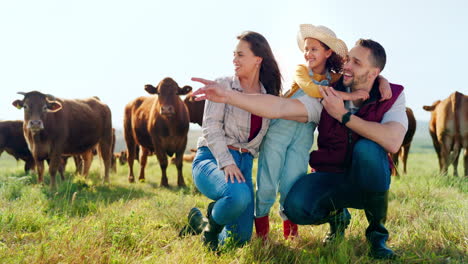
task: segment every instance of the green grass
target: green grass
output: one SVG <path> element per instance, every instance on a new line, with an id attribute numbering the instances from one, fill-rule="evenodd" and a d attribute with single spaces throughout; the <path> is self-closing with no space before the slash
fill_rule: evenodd
<path id="1" fill-rule="evenodd" d="M 146 172 L 147 180 L 143 183 L 129 184 L 127 180 L 128 168 L 119 166 L 117 174 L 111 174 L 111 185 L 103 185 L 99 179 L 102 167 L 95 158 L 89 179 L 73 175 L 74 168 L 72 164 L 68 164 L 65 182 L 58 180 L 58 188 L 52 192 L 47 185 L 38 185 L 35 174 L 24 175 L 22 162 L 17 162 L 7 155 L 3 155 L 0 160 L 0 263 L 215 263 L 467 263 L 468 223 L 468 178 L 438 175 L 436 154 L 432 151 L 426 151 L 422 151 L 410 154 L 408 167 L 409 173 L 398 178 L 393 178 L 387 224 L 390 234 L 389 244 L 401 257 L 395 261 L 376 261 L 368 257 L 368 248 L 364 236 L 367 221 L 361 210 L 351 210 L 353 218 L 344 240 L 324 247 L 321 242 L 328 226 L 300 226 L 300 238 L 293 241 L 285 241 L 282 237 L 282 227 L 277 203 L 272 211 L 270 242 L 264 245 L 259 239 L 254 238 L 252 242 L 241 248 L 227 248 L 218 256 L 203 249 L 199 236 L 177 238 L 178 231 L 186 222 L 186 216 L 191 207 L 197 206 L 205 210 L 210 200 L 197 192 L 192 183 L 190 164 L 184 164 L 184 174 L 188 188 L 176 188 L 176 170 L 173 164 L 168 170 L 170 189 L 159 187 L 161 173 L 155 157 L 150 157 Z M 45 177 L 47 183 L 49 178 L 47 173 Z M 460 174 L 463 166 L 459 166 Z"/>

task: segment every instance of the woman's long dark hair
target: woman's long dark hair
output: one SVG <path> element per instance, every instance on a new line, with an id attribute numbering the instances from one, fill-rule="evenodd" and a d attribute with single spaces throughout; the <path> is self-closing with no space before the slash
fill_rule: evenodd
<path id="1" fill-rule="evenodd" d="M 269 44 L 265 38 L 265 37 L 258 33 L 250 31 L 246 31 L 237 37 L 238 40 L 242 40 L 247 42 L 250 44 L 250 48 L 254 54 L 254 55 L 262 58 L 262 63 L 260 69 L 259 77 L 260 81 L 264 86 L 268 94 L 270 94 L 278 96 L 281 91 L 281 74 L 279 68 Z"/>

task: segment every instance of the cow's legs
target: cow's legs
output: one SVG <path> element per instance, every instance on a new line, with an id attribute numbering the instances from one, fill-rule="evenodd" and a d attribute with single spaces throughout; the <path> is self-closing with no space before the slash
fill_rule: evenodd
<path id="1" fill-rule="evenodd" d="M 130 183 L 134 183 L 135 181 L 135 179 L 133 171 L 133 166 L 135 158 L 136 150 L 137 146 L 133 145 L 134 146 L 130 146 L 127 141 L 127 147 L 128 153 L 127 160 L 129 168 L 129 173 L 128 180 Z"/>
<path id="2" fill-rule="evenodd" d="M 61 177 L 61 180 L 64 181 L 65 179 L 64 175 L 67 162 L 68 158 L 69 157 L 62 157 L 60 160 L 60 164 L 58 168 L 58 171 Z"/>
<path id="3" fill-rule="evenodd" d="M 162 174 L 161 182 L 161 186 L 165 187 L 169 187 L 168 180 L 166 172 L 168 164 L 168 159 L 165 153 L 155 148 L 155 153 L 159 162 Z"/>
<path id="4" fill-rule="evenodd" d="M 465 148 L 464 151 L 464 176 L 467 177 L 468 177 L 468 148 Z"/>
<path id="5" fill-rule="evenodd" d="M 90 150 L 89 150 L 85 152 L 80 155 L 80 159 L 82 162 L 82 170 L 81 172 L 84 177 L 87 178 L 91 165 L 93 158 L 93 152 L 91 148 Z"/>
<path id="6" fill-rule="evenodd" d="M 27 173 L 31 170 L 34 170 L 35 168 L 35 164 L 34 159 L 29 159 L 25 161 L 25 166 L 24 168 L 26 173 Z"/>
<path id="7" fill-rule="evenodd" d="M 115 155 L 113 153 L 111 156 L 111 169 L 112 173 L 115 173 L 113 174 L 117 173 L 117 159 Z"/>
<path id="8" fill-rule="evenodd" d="M 394 167 L 392 171 L 392 176 L 396 176 L 399 177 L 398 165 L 399 163 L 399 158 L 401 151 L 401 147 L 398 152 L 393 154 L 391 154 L 392 162 L 393 160 Z"/>
<path id="9" fill-rule="evenodd" d="M 441 174 L 446 175 L 447 175 L 448 169 L 449 164 L 451 163 L 449 159 L 450 159 L 450 150 L 452 143 L 446 138 L 442 137 L 440 146 L 441 166 Z"/>
<path id="10" fill-rule="evenodd" d="M 454 150 L 453 148 L 452 154 L 450 160 L 452 162 L 453 162 L 454 173 L 452 174 L 456 177 L 458 177 L 458 167 L 459 155 L 461 150 L 459 144 L 455 143 Z"/>
<path id="11" fill-rule="evenodd" d="M 402 152 L 402 156 L 403 170 L 404 174 L 408 173 L 407 172 L 407 161 L 410 149 L 411 144 L 406 144 L 408 145 L 403 146 Z"/>
<path id="12" fill-rule="evenodd" d="M 51 180 L 50 181 L 50 185 L 52 189 L 56 188 L 56 181 L 55 177 L 57 172 L 63 164 L 62 162 L 63 162 L 60 155 L 51 155 L 50 159 L 49 168 L 49 172 Z"/>
<path id="13" fill-rule="evenodd" d="M 80 174 L 83 175 L 83 161 L 81 157 L 81 155 L 74 155 L 72 156 L 74 161 L 76 170 L 75 172 L 76 174 Z"/>
<path id="14" fill-rule="evenodd" d="M 36 164 L 36 168 L 38 176 L 38 181 L 39 183 L 43 183 L 44 166 L 44 161 L 40 161 L 36 160 L 35 162 Z"/>
<path id="15" fill-rule="evenodd" d="M 149 154 L 149 150 L 143 147 L 141 147 L 142 149 L 142 154 L 140 160 L 140 171 L 139 180 L 140 182 L 144 182 L 145 180 L 145 170 L 147 163 L 147 159 Z"/>
<path id="16" fill-rule="evenodd" d="M 183 151 L 181 152 L 176 153 L 175 162 L 176 168 L 177 166 L 178 176 L 177 181 L 179 187 L 184 187 L 186 186 L 184 180 L 182 171 L 183 163 Z"/>
<path id="17" fill-rule="evenodd" d="M 111 157 L 112 153 L 111 149 L 112 145 L 112 131 L 110 128 L 109 130 L 104 137 L 99 143 L 99 152 L 104 164 L 104 174 L 103 183 L 108 183 L 110 182 L 109 178 L 109 174 L 111 165 Z M 92 157 L 92 151 L 91 153 L 91 159 Z"/>

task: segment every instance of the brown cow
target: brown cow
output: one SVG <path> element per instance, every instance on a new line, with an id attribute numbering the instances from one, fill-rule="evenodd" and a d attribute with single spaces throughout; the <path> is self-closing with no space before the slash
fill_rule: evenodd
<path id="1" fill-rule="evenodd" d="M 35 165 L 33 156 L 29 150 L 25 139 L 23 133 L 23 121 L 0 121 L 0 155 L 4 151 L 13 156 L 16 160 L 20 159 L 26 162 L 25 163 L 24 169 L 26 173 L 30 170 L 34 170 Z"/>
<path id="2" fill-rule="evenodd" d="M 13 105 L 19 109 L 24 108 L 24 117 L 23 132 L 36 164 L 38 174 L 39 182 L 43 182 L 43 161 L 50 158 L 49 171 L 51 179 L 50 183 L 52 188 L 56 187 L 55 177 L 56 173 L 60 166 L 63 155 L 77 155 L 88 151 L 98 144 L 99 152 L 104 163 L 104 182 L 109 182 L 109 174 L 112 138 L 111 112 L 108 106 L 104 104 L 97 98 L 92 98 L 80 100 L 71 100 L 61 99 L 35 91 L 27 93 L 18 93 L 24 95 L 24 99 L 14 101 Z"/>
<path id="3" fill-rule="evenodd" d="M 416 120 L 414 116 L 413 111 L 408 107 L 406 107 L 406 112 L 408 120 L 408 129 L 406 133 L 402 144 L 398 152 L 393 154 L 391 154 L 394 165 L 395 165 L 393 170 L 392 171 L 392 175 L 397 176 L 399 176 L 399 173 L 397 169 L 399 160 L 399 158 L 402 159 L 403 165 L 403 171 L 406 175 L 407 169 L 407 160 L 412 140 L 416 130 Z"/>
<path id="4" fill-rule="evenodd" d="M 124 134 L 127 146 L 129 170 L 128 182 L 134 182 L 133 163 L 136 156 L 136 151 L 139 146 L 142 150 L 142 154 L 140 162 L 140 173 L 139 180 L 144 181 L 145 177 L 144 173 L 147 156 L 151 153 L 155 153 L 159 162 L 162 172 L 161 186 L 168 186 L 168 181 L 166 173 L 166 169 L 168 165 L 167 155 L 171 156 L 176 154 L 176 165 L 178 172 L 178 186 L 185 186 L 182 170 L 182 158 L 187 142 L 187 135 L 189 127 L 189 116 L 187 108 L 178 95 L 184 95 L 191 91 L 192 87 L 188 86 L 180 88 L 176 82 L 170 78 L 165 78 L 155 88 L 151 85 L 145 85 L 145 90 L 149 93 L 158 95 L 147 97 L 140 97 L 127 104 L 125 108 L 124 121 Z"/>
<path id="5" fill-rule="evenodd" d="M 23 133 L 23 121 L 17 120 L 19 121 L 0 121 L 0 154 L 5 151 L 17 159 L 16 160 L 20 159 L 25 161 L 24 171 L 27 172 L 35 169 L 35 164 L 34 159 L 29 149 Z M 62 156 L 62 163 L 58 169 L 62 179 L 64 179 L 64 172 L 66 165 L 68 156 Z"/>
<path id="6" fill-rule="evenodd" d="M 432 106 L 423 106 L 423 109 L 431 112 L 431 118 L 429 126 L 429 129 L 439 161 L 439 165 L 441 173 L 446 174 L 450 164 L 453 164 L 454 170 L 454 176 L 458 176 L 457 168 L 459 155 L 462 148 L 464 148 L 464 172 L 465 176 L 468 176 L 468 97 L 458 92 L 454 92 L 449 97 L 442 101 L 439 100 L 434 102 Z"/>
<path id="7" fill-rule="evenodd" d="M 200 125 L 201 126 L 202 126 L 203 114 L 204 112 L 205 100 L 197 101 L 195 100 L 195 96 L 193 96 L 191 92 L 185 97 L 184 101 L 185 105 L 186 105 L 189 112 L 190 120 L 191 123 L 195 123 Z"/>

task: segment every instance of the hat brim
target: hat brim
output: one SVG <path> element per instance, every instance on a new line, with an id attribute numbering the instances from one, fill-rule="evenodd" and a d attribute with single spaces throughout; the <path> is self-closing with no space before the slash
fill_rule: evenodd
<path id="1" fill-rule="evenodd" d="M 311 38 L 316 39 L 327 45 L 331 49 L 337 54 L 343 58 L 347 57 L 348 51 L 346 44 L 342 40 L 321 32 L 315 26 L 311 25 L 302 25 L 297 35 L 297 42 L 300 50 L 304 53 L 304 44 L 306 38 Z"/>

